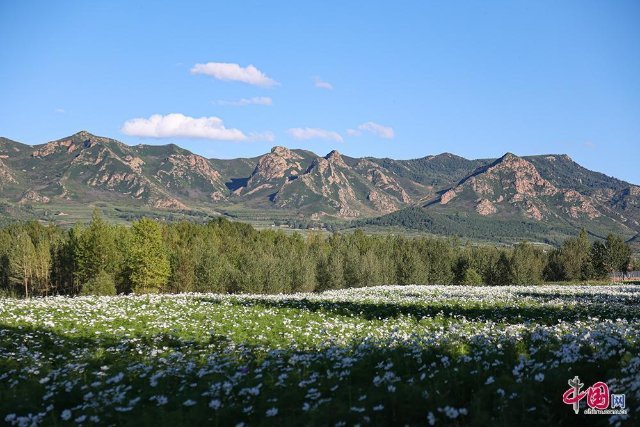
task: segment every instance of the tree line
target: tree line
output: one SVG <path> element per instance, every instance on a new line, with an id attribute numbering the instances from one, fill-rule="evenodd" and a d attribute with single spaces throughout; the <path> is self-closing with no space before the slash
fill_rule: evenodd
<path id="1" fill-rule="evenodd" d="M 359 230 L 348 234 L 333 233 L 287 234 L 280 230 L 258 230 L 247 224 L 219 218 L 204 224 L 182 222 L 165 223 L 143 218 L 129 226 L 109 224 L 96 210 L 90 223 L 65 230 L 53 225 L 43 225 L 37 222 L 15 223 L 0 229 L 0 295 L 22 296 L 136 293 L 218 292 L 223 293 L 277 293 L 306 292 L 388 284 L 536 285 L 544 281 L 574 281 L 606 278 L 610 272 L 625 270 L 631 261 L 631 250 L 620 237 L 611 235 L 603 241 L 590 242 L 585 230 L 556 249 L 550 251 L 526 242 L 510 248 L 464 245 L 456 241 L 430 237 L 368 236 Z"/>

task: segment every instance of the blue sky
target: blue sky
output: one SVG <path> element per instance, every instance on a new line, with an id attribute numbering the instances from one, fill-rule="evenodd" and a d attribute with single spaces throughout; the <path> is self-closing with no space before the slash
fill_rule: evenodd
<path id="1" fill-rule="evenodd" d="M 585 166 L 640 184 L 640 5 L 638 1 L 615 1 L 359 2 L 130 2 L 62 2 L 5 1 L 0 4 L 0 135 L 34 145 L 84 130 L 132 144 L 174 142 L 204 156 L 223 158 L 258 155 L 277 145 L 310 149 L 322 155 L 334 148 L 348 155 L 411 158 L 448 151 L 470 158 L 498 157 L 508 151 L 521 155 L 565 152 Z"/>

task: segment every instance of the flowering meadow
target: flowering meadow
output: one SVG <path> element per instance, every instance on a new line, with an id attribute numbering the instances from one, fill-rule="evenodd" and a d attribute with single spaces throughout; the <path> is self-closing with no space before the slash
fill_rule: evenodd
<path id="1" fill-rule="evenodd" d="M 188 294 L 100 297 L 54 297 L 27 299 L 0 299 L 0 422 L 9 425 L 125 425 L 148 426 L 201 425 L 500 425 L 640 425 L 640 286 L 547 286 L 527 287 L 383 286 L 326 292 L 319 294 L 265 295 Z M 600 380 L 607 383 L 611 393 L 625 394 L 628 415 L 578 415 L 561 400 L 570 379 L 577 375 L 586 387 Z"/>

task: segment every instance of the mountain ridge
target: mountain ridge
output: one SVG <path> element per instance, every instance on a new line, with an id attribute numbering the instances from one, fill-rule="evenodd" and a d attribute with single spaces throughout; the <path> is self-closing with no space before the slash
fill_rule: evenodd
<path id="1" fill-rule="evenodd" d="M 600 232 L 613 231 L 631 238 L 640 232 L 640 187 L 583 167 L 564 154 L 545 154 L 521 157 L 509 152 L 496 159 L 469 159 L 447 152 L 407 160 L 367 157 L 357 158 L 346 156 L 334 150 L 322 156 L 307 150 L 274 146 L 269 153 L 250 158 L 222 159 L 206 158 L 174 144 L 158 145 L 127 145 L 115 139 L 97 136 L 84 130 L 67 137 L 31 146 L 6 138 L 0 138 L 0 203 L 9 217 L 19 207 L 26 211 L 49 205 L 109 203 L 153 210 L 214 214 L 241 209 L 250 212 L 260 212 L 265 218 L 287 216 L 317 221 L 369 220 L 390 215 L 395 219 L 406 209 L 422 209 L 434 218 L 449 218 L 447 223 L 470 221 L 479 224 L 517 221 L 543 229 L 546 223 L 558 225 L 559 229 L 589 227 Z"/>

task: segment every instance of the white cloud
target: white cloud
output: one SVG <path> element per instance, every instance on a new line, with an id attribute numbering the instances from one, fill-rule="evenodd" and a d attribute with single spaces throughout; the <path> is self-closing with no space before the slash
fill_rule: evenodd
<path id="1" fill-rule="evenodd" d="M 266 132 L 254 133 L 250 133 L 249 137 L 246 139 L 249 141 L 262 141 L 271 142 L 275 141 L 275 136 L 273 132 L 268 131 Z"/>
<path id="2" fill-rule="evenodd" d="M 228 81 L 236 81 L 258 86 L 267 87 L 271 87 L 279 83 L 268 77 L 254 66 L 250 65 L 242 68 L 239 64 L 231 63 L 210 62 L 205 64 L 196 64 L 191 69 L 191 74 L 202 74 L 207 75 L 219 80 Z"/>
<path id="3" fill-rule="evenodd" d="M 381 138 L 388 139 L 393 139 L 395 135 L 393 128 L 381 125 L 371 121 L 362 124 L 357 127 L 357 129 L 348 129 L 346 133 L 350 136 L 360 136 L 364 132 L 368 132 L 373 134 Z"/>
<path id="4" fill-rule="evenodd" d="M 242 141 L 251 140 L 253 136 L 249 137 L 239 130 L 225 127 L 222 120 L 217 117 L 208 117 L 194 118 L 178 113 L 173 113 L 162 116 L 158 114 L 153 115 L 147 119 L 143 118 L 136 118 L 126 121 L 120 130 L 125 134 L 135 136 L 153 138 L 169 138 L 173 137 L 196 138 L 232 141 Z"/>
<path id="5" fill-rule="evenodd" d="M 65 114 L 66 112 L 66 110 L 61 108 L 56 108 L 55 110 L 54 108 L 54 113 L 61 114 Z"/>
<path id="6" fill-rule="evenodd" d="M 329 90 L 333 90 L 333 85 L 330 83 L 322 80 L 320 77 L 316 76 L 315 78 L 314 76 L 314 83 L 315 87 Z"/>
<path id="7" fill-rule="evenodd" d="M 270 97 L 253 97 L 251 98 L 244 98 L 237 100 L 221 100 L 215 101 L 216 105 L 235 106 L 260 105 L 270 106 L 274 103 Z"/>
<path id="8" fill-rule="evenodd" d="M 343 138 L 340 134 L 336 132 L 318 128 L 292 128 L 287 131 L 294 139 L 298 140 L 321 139 L 331 140 L 339 142 L 343 142 Z"/>

